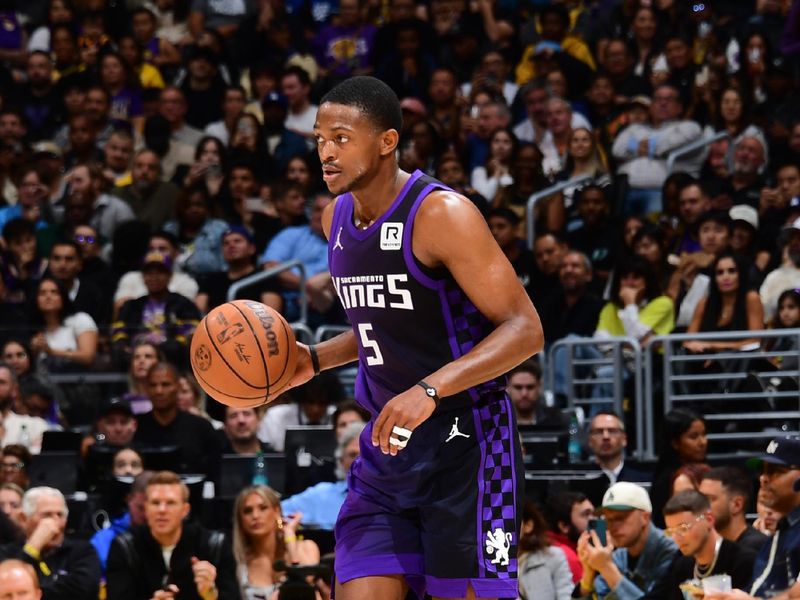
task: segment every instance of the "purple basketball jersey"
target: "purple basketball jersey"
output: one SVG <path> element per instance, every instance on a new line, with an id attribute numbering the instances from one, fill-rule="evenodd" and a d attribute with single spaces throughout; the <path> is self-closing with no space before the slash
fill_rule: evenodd
<path id="1" fill-rule="evenodd" d="M 523 472 L 511 403 L 503 392 L 503 379 L 493 380 L 444 399 L 433 415 L 415 429 L 407 447 L 392 458 L 371 445 L 373 421 L 387 402 L 448 363 L 466 354 L 493 330 L 493 324 L 479 312 L 446 269 L 428 269 L 414 257 L 411 243 L 415 216 L 425 197 L 434 190 L 449 188 L 418 171 L 412 175 L 386 213 L 363 231 L 354 227 L 352 197 L 348 192 L 337 199 L 330 233 L 329 266 L 336 291 L 352 325 L 358 342 L 359 369 L 354 396 L 374 417 L 360 435 L 361 456 L 354 462 L 348 477 L 348 494 L 336 525 L 336 578 L 341 582 L 374 575 L 402 574 L 421 599 L 426 591 L 440 597 L 463 597 L 470 584 L 480 598 L 516 596 L 517 535 L 523 486 Z"/>
<path id="2" fill-rule="evenodd" d="M 375 222 L 363 230 L 356 228 L 353 221 L 353 198 L 348 192 L 338 198 L 332 223 L 329 248 L 329 265 L 335 288 L 355 332 L 359 348 L 359 371 L 356 383 L 356 400 L 375 417 L 391 398 L 410 388 L 423 378 L 466 353 L 492 331 L 493 326 L 477 309 L 446 270 L 436 273 L 422 265 L 412 254 L 412 238 L 414 218 L 424 198 L 433 190 L 449 188 L 417 170 L 411 176 L 390 208 Z M 498 382 L 492 381 L 447 399 L 442 406 L 451 409 L 472 405 L 479 395 L 503 388 Z"/>

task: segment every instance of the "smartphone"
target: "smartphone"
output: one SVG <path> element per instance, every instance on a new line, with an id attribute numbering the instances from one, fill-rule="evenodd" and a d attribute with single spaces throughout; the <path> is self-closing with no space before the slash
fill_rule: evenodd
<path id="1" fill-rule="evenodd" d="M 221 176 L 222 172 L 221 166 L 217 163 L 213 163 L 207 166 L 206 173 L 207 176 L 217 178 Z"/>
<path id="2" fill-rule="evenodd" d="M 252 197 L 244 199 L 244 206 L 247 211 L 252 212 L 260 212 L 263 210 L 264 206 L 263 200 L 259 197 Z"/>
<path id="3" fill-rule="evenodd" d="M 607 544 L 607 523 L 605 519 L 601 518 L 594 518 L 589 520 L 588 525 L 588 531 L 596 531 L 601 544 L 604 546 Z"/>

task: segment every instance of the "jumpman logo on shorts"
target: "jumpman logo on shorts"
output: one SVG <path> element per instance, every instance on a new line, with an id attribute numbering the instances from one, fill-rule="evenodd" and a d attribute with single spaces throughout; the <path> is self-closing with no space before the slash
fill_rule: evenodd
<path id="1" fill-rule="evenodd" d="M 469 438 L 470 436 L 459 431 L 458 426 L 458 422 L 459 418 L 455 416 L 455 421 L 445 442 L 446 443 L 450 441 L 456 437 L 460 437 Z"/>
<path id="2" fill-rule="evenodd" d="M 342 231 L 342 227 L 339 227 L 339 228 L 333 249 L 334 250 L 338 249 L 343 250 L 344 250 L 344 248 L 342 244 L 340 239 Z"/>

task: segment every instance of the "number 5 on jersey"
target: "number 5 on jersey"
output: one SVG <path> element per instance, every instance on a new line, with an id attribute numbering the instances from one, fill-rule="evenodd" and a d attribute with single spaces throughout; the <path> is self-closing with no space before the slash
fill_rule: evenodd
<path id="1" fill-rule="evenodd" d="M 373 355 L 366 355 L 367 365 L 371 366 L 375 366 L 384 364 L 384 360 L 377 341 L 370 339 L 369 334 L 373 331 L 373 327 L 371 323 L 358 323 L 358 329 L 362 347 L 366 350 L 371 350 Z"/>

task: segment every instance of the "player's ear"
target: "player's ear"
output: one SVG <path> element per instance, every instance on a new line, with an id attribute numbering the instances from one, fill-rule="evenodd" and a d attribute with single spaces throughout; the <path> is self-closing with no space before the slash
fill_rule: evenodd
<path id="1" fill-rule="evenodd" d="M 388 129 L 381 134 L 380 147 L 380 152 L 381 156 L 389 155 L 395 151 L 399 142 L 399 133 L 394 129 Z"/>

